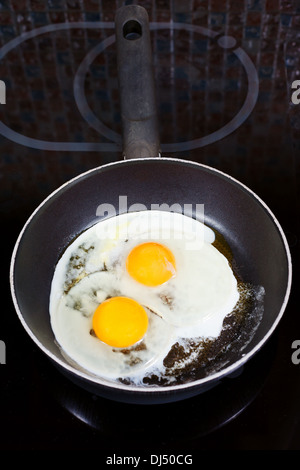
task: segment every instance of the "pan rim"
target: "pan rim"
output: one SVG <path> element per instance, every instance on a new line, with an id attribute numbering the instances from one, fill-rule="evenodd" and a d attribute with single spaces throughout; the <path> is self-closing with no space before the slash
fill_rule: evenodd
<path id="1" fill-rule="evenodd" d="M 17 238 L 12 252 L 9 273 L 9 278 L 12 300 L 18 317 L 23 327 L 29 336 L 38 347 L 55 363 L 67 372 L 89 383 L 99 386 L 129 394 L 150 395 L 150 396 L 170 394 L 170 392 L 183 392 L 187 390 L 197 389 L 200 386 L 204 386 L 218 381 L 225 376 L 228 376 L 240 368 L 263 347 L 278 326 L 287 306 L 291 291 L 292 281 L 292 258 L 288 243 L 284 232 L 278 220 L 267 204 L 253 191 L 246 185 L 230 175 L 220 170 L 198 162 L 172 157 L 168 157 L 160 156 L 143 158 L 127 159 L 110 162 L 88 170 L 72 178 L 61 185 L 49 194 L 36 208 L 27 219 Z M 282 240 L 285 250 L 287 260 L 288 272 L 287 284 L 284 298 L 280 309 L 274 321 L 262 339 L 247 353 L 234 363 L 217 372 L 200 379 L 190 382 L 184 384 L 145 388 L 137 386 L 111 382 L 101 377 L 93 377 L 73 367 L 60 359 L 45 347 L 43 343 L 38 339 L 25 320 L 18 302 L 17 297 L 14 280 L 14 273 L 17 254 L 23 235 L 31 221 L 44 205 L 58 193 L 70 185 L 94 172 L 111 167 L 133 162 L 142 162 L 144 161 L 166 161 L 174 163 L 179 163 L 203 168 L 224 177 L 243 189 L 249 194 L 265 209 L 278 231 Z"/>

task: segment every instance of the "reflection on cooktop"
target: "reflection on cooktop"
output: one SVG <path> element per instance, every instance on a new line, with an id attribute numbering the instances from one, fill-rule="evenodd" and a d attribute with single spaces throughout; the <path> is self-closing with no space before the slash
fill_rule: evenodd
<path id="1" fill-rule="evenodd" d="M 163 154 L 188 159 L 218 168 L 248 185 L 270 205 L 271 200 L 285 208 L 295 188 L 292 171 L 295 167 L 294 150 L 298 148 L 297 111 L 290 106 L 291 83 L 297 76 L 297 8 L 282 4 L 276 6 L 271 2 L 250 2 L 246 5 L 224 4 L 216 5 L 210 1 L 195 4 L 159 1 L 146 4 L 149 13 L 160 127 L 159 131 Z M 0 24 L 0 79 L 6 84 L 6 104 L 0 106 L 0 133 L 3 177 L 0 198 L 1 209 L 6 213 L 29 211 L 58 186 L 79 173 L 107 162 L 119 160 L 121 155 L 121 130 L 114 30 L 114 15 L 118 5 L 99 1 L 71 2 L 44 2 L 27 5 L 7 0 L 3 3 Z"/>
<path id="2" fill-rule="evenodd" d="M 151 406 L 116 403 L 93 395 L 74 385 L 48 362 L 23 331 L 14 311 L 7 281 L 11 251 L 24 222 L 41 201 L 62 184 L 78 174 L 103 164 L 120 160 L 121 151 L 121 127 L 113 25 L 116 9 L 129 1 L 87 0 L 1 0 L 0 6 L 0 208 L 4 251 L 0 274 L 4 301 L 0 321 L 1 449 L 46 449 L 123 450 L 155 447 L 174 452 L 178 450 L 261 449 L 299 449 L 300 415 L 299 395 L 300 391 L 299 366 L 291 363 L 292 343 L 299 339 L 300 324 L 297 287 L 299 279 L 299 205 L 300 105 L 291 101 L 292 82 L 300 79 L 300 3 L 283 0 L 249 0 L 245 2 L 214 0 L 139 0 L 149 13 L 160 124 L 160 137 L 165 154 L 202 163 L 228 173 L 248 186 L 265 201 L 281 223 L 290 244 L 294 267 L 293 291 L 284 316 L 272 338 L 236 378 L 228 378 L 207 393 L 180 402 Z M 2 93 L 5 84 L 5 105 Z"/>
<path id="3" fill-rule="evenodd" d="M 168 30 L 171 37 L 179 30 L 184 30 L 189 36 L 193 35 L 195 43 L 215 38 L 216 46 L 230 52 L 221 59 L 229 63 L 238 61 L 244 69 L 246 75 L 247 87 L 246 97 L 237 114 L 220 128 L 215 130 L 209 134 L 186 142 L 176 142 L 172 144 L 162 143 L 162 152 L 169 152 L 185 151 L 207 145 L 225 137 L 235 131 L 250 115 L 257 101 L 259 83 L 257 71 L 252 61 L 245 51 L 237 45 L 237 41 L 233 37 L 224 35 L 204 27 L 181 23 L 165 23 L 151 23 L 150 28 L 153 32 Z M 7 138 L 19 144 L 42 150 L 75 151 L 119 151 L 122 144 L 121 135 L 110 129 L 101 121 L 90 107 L 85 94 L 85 82 L 93 62 L 97 60 L 98 55 L 105 52 L 106 48 L 115 44 L 115 36 L 112 34 L 89 51 L 80 64 L 74 77 L 73 89 L 75 102 L 82 116 L 87 122 L 89 126 L 108 139 L 112 140 L 115 144 L 91 142 L 53 142 L 26 136 L 12 129 L 3 122 L 0 122 L 0 132 Z M 46 26 L 34 29 L 29 32 L 24 33 L 5 44 L 0 50 L 0 59 L 4 58 L 9 53 L 26 41 L 34 39 L 42 35 L 64 31 L 74 28 L 114 30 L 114 23 L 108 22 L 77 22 L 75 23 L 64 23 Z M 225 79 L 221 80 L 216 77 L 211 77 L 210 82 L 216 81 L 214 88 L 228 87 L 229 85 Z M 192 56 L 187 59 L 196 70 L 198 58 L 196 54 L 195 61 Z M 156 68 L 159 65 L 156 58 Z M 204 86 L 204 79 L 202 79 L 202 86 Z M 211 48 L 216 48 L 212 43 Z M 32 88 L 31 93 L 36 92 Z"/>
<path id="4" fill-rule="evenodd" d="M 141 447 L 144 443 L 146 450 L 149 439 L 154 447 L 164 446 L 164 440 L 168 435 L 168 444 L 176 442 L 185 443 L 192 445 L 199 437 L 207 435 L 234 419 L 253 401 L 263 386 L 273 362 L 277 339 L 273 338 L 256 356 L 233 375 L 224 379 L 212 389 L 197 396 L 179 402 L 157 405 L 147 405 L 125 404 L 105 399 L 90 393 L 74 384 L 66 378 L 51 365 L 46 367 L 44 358 L 39 356 L 37 363 L 38 374 L 41 378 L 39 386 L 39 393 L 43 394 L 46 400 L 55 400 L 75 418 L 89 427 L 99 431 L 101 438 L 109 445 L 112 439 L 122 440 L 124 448 L 130 448 L 133 442 Z M 130 433 L 126 434 L 126 423 L 130 424 Z"/>

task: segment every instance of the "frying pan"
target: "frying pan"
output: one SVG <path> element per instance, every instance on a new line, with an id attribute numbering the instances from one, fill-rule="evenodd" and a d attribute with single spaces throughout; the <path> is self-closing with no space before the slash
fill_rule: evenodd
<path id="1" fill-rule="evenodd" d="M 117 58 L 123 130 L 123 159 L 117 162 L 106 164 L 83 173 L 64 184 L 47 197 L 32 214 L 24 226 L 16 242 L 11 259 L 10 278 L 12 297 L 18 317 L 30 337 L 57 368 L 75 384 L 100 396 L 127 403 L 164 403 L 184 399 L 206 391 L 237 371 L 260 350 L 276 328 L 286 308 L 291 288 L 292 268 L 290 252 L 283 230 L 271 211 L 263 201 L 248 188 L 232 177 L 202 164 L 161 155 L 158 133 L 156 104 L 147 13 L 142 7 L 130 5 L 117 10 L 116 25 Z M 255 286 L 261 286 L 264 290 L 262 319 L 254 325 L 255 335 L 246 341 L 246 334 L 239 334 L 239 340 L 224 364 L 205 374 L 194 375 L 193 380 L 164 386 L 142 388 L 135 386 L 111 383 L 107 380 L 92 376 L 66 361 L 55 341 L 49 318 L 49 298 L 52 279 L 56 265 L 65 248 L 77 235 L 109 215 L 96 209 L 107 203 L 116 210 L 116 214 L 126 211 L 120 204 L 120 195 L 127 197 L 127 208 L 138 203 L 150 210 L 153 204 L 165 207 L 192 207 L 189 216 L 197 218 L 196 204 L 204 204 L 205 223 L 222 236 L 230 248 L 232 259 L 243 282 Z"/>

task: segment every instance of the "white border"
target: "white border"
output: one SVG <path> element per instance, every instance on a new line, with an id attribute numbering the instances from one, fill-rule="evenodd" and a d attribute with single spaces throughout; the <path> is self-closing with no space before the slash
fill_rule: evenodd
<path id="1" fill-rule="evenodd" d="M 179 385 L 167 386 L 160 388 L 153 388 L 151 387 L 143 389 L 142 387 L 112 383 L 100 378 L 90 376 L 74 368 L 58 358 L 49 351 L 36 337 L 25 321 L 17 301 L 14 284 L 14 267 L 19 245 L 23 235 L 27 227 L 35 215 L 47 201 L 48 201 L 57 193 L 70 184 L 94 172 L 122 163 L 122 160 L 116 162 L 112 162 L 89 170 L 73 178 L 62 185 L 50 194 L 34 211 L 25 224 L 18 237 L 13 250 L 10 267 L 10 284 L 13 301 L 17 314 L 24 328 L 32 339 L 45 354 L 64 369 L 78 377 L 92 383 L 101 385 L 112 389 L 123 390 L 126 392 L 138 392 L 139 394 L 162 395 L 168 394 L 168 392 L 182 391 L 197 388 L 202 385 L 208 384 L 232 373 L 248 361 L 255 353 L 259 351 L 264 344 L 273 333 L 280 321 L 287 305 L 290 294 L 292 281 L 292 260 L 288 244 L 285 235 L 281 226 L 276 218 L 264 201 L 245 185 L 229 175 L 206 165 L 187 160 L 167 157 L 158 157 L 159 160 L 164 160 L 176 163 L 177 162 L 200 167 L 216 173 L 225 177 L 246 190 L 249 194 L 253 196 L 269 214 L 281 235 L 285 247 L 288 263 L 288 279 L 285 297 L 280 310 L 273 324 L 264 337 L 254 348 L 233 364 L 216 373 L 190 383 Z M 137 158 L 139 159 L 123 160 L 125 162 L 135 161 L 154 160 L 153 158 Z"/>

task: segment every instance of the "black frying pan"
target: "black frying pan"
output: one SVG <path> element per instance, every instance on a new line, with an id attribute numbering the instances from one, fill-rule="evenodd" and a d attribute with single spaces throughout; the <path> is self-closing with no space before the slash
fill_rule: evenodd
<path id="1" fill-rule="evenodd" d="M 123 120 L 123 142 L 124 160 L 99 167 L 78 176 L 54 191 L 32 214 L 20 234 L 15 246 L 11 263 L 11 291 L 16 310 L 20 320 L 30 337 L 61 371 L 74 382 L 96 394 L 115 400 L 134 403 L 159 403 L 184 399 L 207 390 L 238 369 L 264 345 L 280 321 L 288 301 L 291 285 L 291 258 L 287 242 L 281 227 L 268 207 L 249 189 L 228 175 L 209 167 L 192 162 L 160 156 L 147 14 L 142 7 L 128 6 L 118 10 L 116 18 L 116 32 L 122 116 Z M 96 215 L 98 206 L 104 203 L 111 204 L 118 211 L 120 195 L 127 195 L 127 207 L 139 202 L 151 210 L 152 204 L 166 204 L 170 207 L 177 202 L 182 208 L 186 204 L 195 208 L 197 204 L 204 204 L 205 222 L 223 236 L 230 247 L 234 263 L 241 281 L 263 287 L 265 291 L 263 316 L 250 343 L 244 343 L 247 333 L 240 332 L 240 340 L 226 359 L 226 365 L 209 374 L 195 374 L 194 380 L 164 387 L 142 389 L 122 384 L 117 385 L 82 372 L 65 360 L 55 342 L 49 319 L 49 293 L 55 267 L 60 255 L 73 238 L 105 216 Z M 196 217 L 196 213 L 192 211 L 190 217 Z"/>

